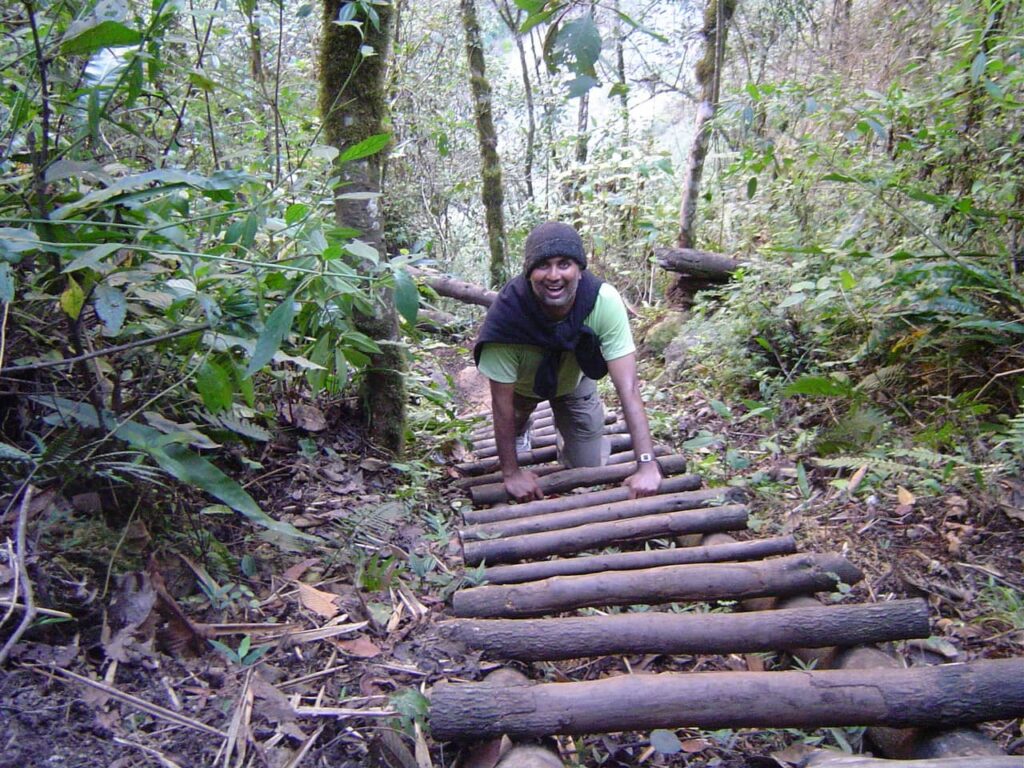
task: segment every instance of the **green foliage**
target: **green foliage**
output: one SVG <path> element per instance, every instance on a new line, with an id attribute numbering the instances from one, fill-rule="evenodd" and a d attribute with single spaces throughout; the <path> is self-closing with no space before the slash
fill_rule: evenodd
<path id="1" fill-rule="evenodd" d="M 250 635 L 244 635 L 235 650 L 221 641 L 210 639 L 208 643 L 230 661 L 238 666 L 247 667 L 256 663 L 273 646 L 267 645 L 253 647 Z"/>

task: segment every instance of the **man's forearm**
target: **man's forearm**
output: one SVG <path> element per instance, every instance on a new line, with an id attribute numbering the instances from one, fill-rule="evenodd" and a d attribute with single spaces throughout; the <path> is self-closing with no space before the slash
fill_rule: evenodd
<path id="1" fill-rule="evenodd" d="M 516 472 L 519 468 L 515 444 L 515 425 L 513 396 L 510 391 L 506 390 L 506 386 L 492 381 L 491 386 L 492 412 L 495 443 L 500 469 L 503 475 L 507 476 Z"/>

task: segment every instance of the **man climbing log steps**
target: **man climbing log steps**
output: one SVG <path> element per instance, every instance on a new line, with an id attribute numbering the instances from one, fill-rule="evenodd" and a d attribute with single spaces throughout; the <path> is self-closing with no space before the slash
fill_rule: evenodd
<path id="1" fill-rule="evenodd" d="M 637 470 L 624 480 L 632 499 L 657 493 L 662 475 L 657 462 L 637 378 L 635 349 L 624 303 L 616 290 L 587 271 L 587 256 L 580 236 L 570 225 L 548 221 L 532 230 L 525 243 L 523 272 L 504 287 L 489 310 L 473 352 L 479 370 L 490 382 L 494 436 L 504 487 L 511 498 L 523 502 L 544 497 L 535 474 L 520 467 L 517 453 L 531 449 L 530 420 L 533 412 L 542 400 L 550 400 L 560 442 L 559 459 L 567 467 L 588 467 L 605 465 L 609 449 L 603 436 L 604 412 L 594 381 L 609 374 L 618 394 L 636 457 Z"/>

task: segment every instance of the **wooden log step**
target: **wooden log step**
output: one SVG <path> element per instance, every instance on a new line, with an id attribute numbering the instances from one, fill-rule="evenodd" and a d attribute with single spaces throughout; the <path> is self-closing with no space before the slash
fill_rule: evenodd
<path id="1" fill-rule="evenodd" d="M 624 500 L 628 498 L 628 489 L 621 486 L 603 490 L 563 496 L 530 502 L 513 504 L 502 504 L 486 509 L 471 509 L 463 511 L 463 520 L 468 525 L 473 525 L 567 510 Z M 663 494 L 700 489 L 703 480 L 697 475 L 687 474 L 663 478 L 659 492 Z M 742 492 L 737 489 L 728 489 L 727 498 L 732 501 L 742 501 Z"/>
<path id="2" fill-rule="evenodd" d="M 1024 716 L 1024 659 L 998 659 L 935 667 L 883 670 L 846 670 L 771 672 L 713 672 L 622 675 L 593 681 L 516 686 L 500 689 L 473 684 L 439 683 L 430 694 L 431 734 L 439 741 L 479 739 L 505 734 L 513 739 L 562 734 L 572 735 L 666 728 L 806 728 L 878 725 L 933 728 Z"/>
<path id="3" fill-rule="evenodd" d="M 520 467 L 528 467 L 530 471 L 539 477 L 565 471 L 566 467 L 560 464 L 536 464 L 536 458 L 543 452 L 551 451 L 553 461 L 557 450 L 554 445 L 519 454 L 517 461 Z M 636 457 L 632 450 L 634 439 L 627 434 L 614 434 L 609 436 L 611 451 L 606 465 L 623 464 L 636 461 Z M 455 486 L 464 489 L 501 481 L 502 473 L 497 471 L 470 477 L 463 477 L 455 481 Z M 654 456 L 660 457 L 667 456 L 672 452 L 664 445 L 654 445 Z M 490 461 L 498 462 L 497 458 Z"/>
<path id="4" fill-rule="evenodd" d="M 558 445 L 546 445 L 515 455 L 520 467 L 524 467 L 531 464 L 541 464 L 555 461 L 558 457 Z M 472 477 L 496 471 L 499 466 L 498 456 L 493 456 L 487 459 L 456 464 L 455 468 L 458 473 L 466 477 Z M 628 451 L 633 448 L 633 438 L 627 433 L 608 434 L 608 443 L 612 454 Z"/>
<path id="5" fill-rule="evenodd" d="M 555 660 L 615 654 L 711 654 L 752 653 L 800 647 L 831 645 L 846 646 L 929 636 L 929 610 L 925 600 L 917 599 L 858 605 L 839 605 L 744 613 L 669 613 L 647 612 L 611 615 L 528 620 L 518 619 L 450 620 L 437 625 L 442 637 L 455 639 L 491 658 L 527 661 Z"/>
<path id="6" fill-rule="evenodd" d="M 525 584 L 480 586 L 457 591 L 453 596 L 453 608 L 456 616 L 462 618 L 505 618 L 532 617 L 572 610 L 584 607 L 748 599 L 754 597 L 783 596 L 835 590 L 839 582 L 851 584 L 861 580 L 862 573 L 842 556 L 831 554 L 798 554 L 772 560 L 749 563 L 728 563 L 680 565 L 629 571 L 557 577 Z"/>
<path id="7" fill-rule="evenodd" d="M 595 523 L 703 507 L 725 500 L 725 488 L 715 488 L 669 494 L 663 494 L 564 511 L 471 526 L 457 531 L 463 542 L 551 531 Z"/>
<path id="8" fill-rule="evenodd" d="M 576 468 L 555 473 L 539 479 L 539 487 L 544 494 L 555 494 L 564 493 L 576 488 L 622 482 L 635 471 L 635 467 L 630 464 L 599 467 Z M 483 506 L 502 503 L 510 500 L 502 482 L 469 488 L 469 495 L 474 506 Z M 672 455 L 658 459 L 664 475 L 674 475 L 684 473 L 686 466 L 686 457 L 682 455 Z"/>
<path id="9" fill-rule="evenodd" d="M 548 436 L 556 433 L 556 427 L 554 423 L 553 416 L 535 420 L 532 426 L 532 436 L 535 438 L 541 436 Z M 474 452 L 482 449 L 494 447 L 495 443 L 493 432 L 490 435 L 472 440 Z M 605 412 L 604 424 L 609 425 L 621 420 L 621 416 L 617 413 L 612 411 Z"/>
<path id="10" fill-rule="evenodd" d="M 491 584 L 506 584 L 536 581 L 557 576 L 577 575 L 613 571 L 626 571 L 670 565 L 756 560 L 774 556 L 794 554 L 797 550 L 794 536 L 772 538 L 738 542 L 723 545 L 682 547 L 556 559 L 490 567 L 483 571 L 484 580 Z"/>
<path id="11" fill-rule="evenodd" d="M 553 433 L 538 436 L 534 435 L 532 439 L 532 445 L 533 449 L 557 445 L 557 434 Z M 624 421 L 616 421 L 610 424 L 606 424 L 603 431 L 604 435 L 624 434 L 628 432 L 628 428 Z M 478 449 L 474 448 L 474 455 L 479 459 L 491 458 L 497 456 L 497 447 L 493 445 L 489 447 Z"/>
<path id="12" fill-rule="evenodd" d="M 981 756 L 975 755 L 914 760 L 894 760 L 861 755 L 846 754 L 824 749 L 816 749 L 803 754 L 797 763 L 786 760 L 783 764 L 790 764 L 799 768 L 1024 768 L 1024 758 L 1005 755 Z"/>
<path id="13" fill-rule="evenodd" d="M 553 413 L 549 401 L 544 400 L 534 410 L 532 415 L 535 426 L 541 421 L 549 419 L 553 419 Z M 483 426 L 473 430 L 470 436 L 480 438 L 493 437 L 493 423 L 488 423 Z M 491 416 L 489 413 L 484 416 L 488 418 Z M 553 423 L 551 420 L 546 423 Z"/>
<path id="14" fill-rule="evenodd" d="M 745 529 L 747 522 L 747 508 L 742 505 L 726 505 L 661 513 L 575 526 L 571 528 L 485 540 L 463 541 L 463 559 L 467 565 L 474 566 L 481 563 L 498 564 L 580 552 L 626 542 L 714 531 Z"/>

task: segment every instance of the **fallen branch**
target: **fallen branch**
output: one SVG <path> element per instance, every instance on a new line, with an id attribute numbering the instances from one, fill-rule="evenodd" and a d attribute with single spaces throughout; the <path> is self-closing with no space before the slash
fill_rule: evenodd
<path id="1" fill-rule="evenodd" d="M 31 625 L 37 615 L 32 584 L 27 567 L 27 555 L 26 532 L 28 512 L 34 490 L 33 486 L 25 484 L 16 525 L 16 548 L 13 554 L 16 561 L 14 564 L 18 575 L 18 584 L 23 600 L 23 615 L 20 623 L 0 650 L 0 667 L 5 664 L 10 652 Z"/>
<path id="2" fill-rule="evenodd" d="M 630 571 L 558 577 L 525 584 L 480 586 L 458 591 L 453 596 L 454 614 L 461 618 L 508 618 L 531 617 L 595 606 L 653 604 L 676 602 L 709 602 L 723 600 L 741 600 L 756 597 L 785 596 L 835 590 L 839 583 L 853 584 L 862 579 L 862 573 L 842 556 L 830 554 L 804 554 L 751 563 L 726 563 L 681 565 Z"/>
<path id="3" fill-rule="evenodd" d="M 536 581 L 553 577 L 613 571 L 637 570 L 662 566 L 733 561 L 757 560 L 772 556 L 793 554 L 797 551 L 793 536 L 746 541 L 714 546 L 693 546 L 557 559 L 491 567 L 484 570 L 484 580 L 491 584 L 506 584 Z"/>
<path id="4" fill-rule="evenodd" d="M 408 272 L 435 291 L 438 295 L 454 299 L 461 302 L 487 307 L 491 305 L 497 297 L 497 293 L 482 286 L 448 276 L 432 273 L 420 268 L 412 267 L 407 267 Z"/>
<path id="5" fill-rule="evenodd" d="M 469 525 L 493 522 L 574 509 L 625 500 L 630 496 L 628 488 L 619 486 L 603 490 L 558 497 L 530 502 L 514 504 L 503 504 L 486 509 L 468 510 L 463 511 L 463 520 Z M 703 484 L 700 476 L 689 474 L 663 478 L 659 491 L 662 494 L 696 490 Z M 734 491 L 729 491 L 726 496 L 731 500 L 739 500 L 734 497 Z"/>
<path id="6" fill-rule="evenodd" d="M 544 494 L 561 494 L 580 487 L 616 483 L 623 481 L 637 470 L 634 465 L 615 465 L 602 467 L 586 467 L 567 470 L 540 478 L 538 485 Z M 471 488 L 469 494 L 474 507 L 506 502 L 509 498 L 503 483 L 495 483 Z M 686 468 L 686 456 L 674 455 L 658 459 L 664 475 L 674 475 L 684 472 Z M 697 477 L 697 487 L 700 481 Z"/>
<path id="7" fill-rule="evenodd" d="M 659 267 L 668 271 L 676 272 L 719 281 L 728 280 L 732 273 L 743 266 L 743 262 L 723 254 L 692 249 L 676 248 L 659 248 L 655 250 L 655 259 Z"/>
<path id="8" fill-rule="evenodd" d="M 699 533 L 744 529 L 747 524 L 747 508 L 742 505 L 727 505 L 652 514 L 614 519 L 572 527 L 493 539 L 463 541 L 463 557 L 466 564 L 472 566 L 480 563 L 497 564 L 579 552 L 634 541 Z M 627 511 L 638 500 L 632 500 L 615 509 L 616 513 Z"/>
<path id="9" fill-rule="evenodd" d="M 584 682 L 513 686 L 497 689 L 479 684 L 439 684 L 431 693 L 430 722 L 433 736 L 439 741 L 489 738 L 504 733 L 514 740 L 558 734 L 581 734 L 685 728 L 801 728 L 884 725 L 895 727 L 939 727 L 994 720 L 1013 719 L 1024 715 L 1024 659 L 998 659 L 937 667 L 904 669 L 771 672 L 710 672 L 625 675 Z"/>
<path id="10" fill-rule="evenodd" d="M 527 620 L 519 619 L 480 620 L 456 619 L 438 624 L 440 636 L 454 639 L 493 658 L 527 661 L 553 660 L 606 655 L 637 654 L 720 654 L 765 652 L 802 646 L 853 645 L 929 636 L 928 606 L 922 599 L 860 605 L 840 605 L 745 613 L 667 613 L 645 612 L 610 615 Z"/>

